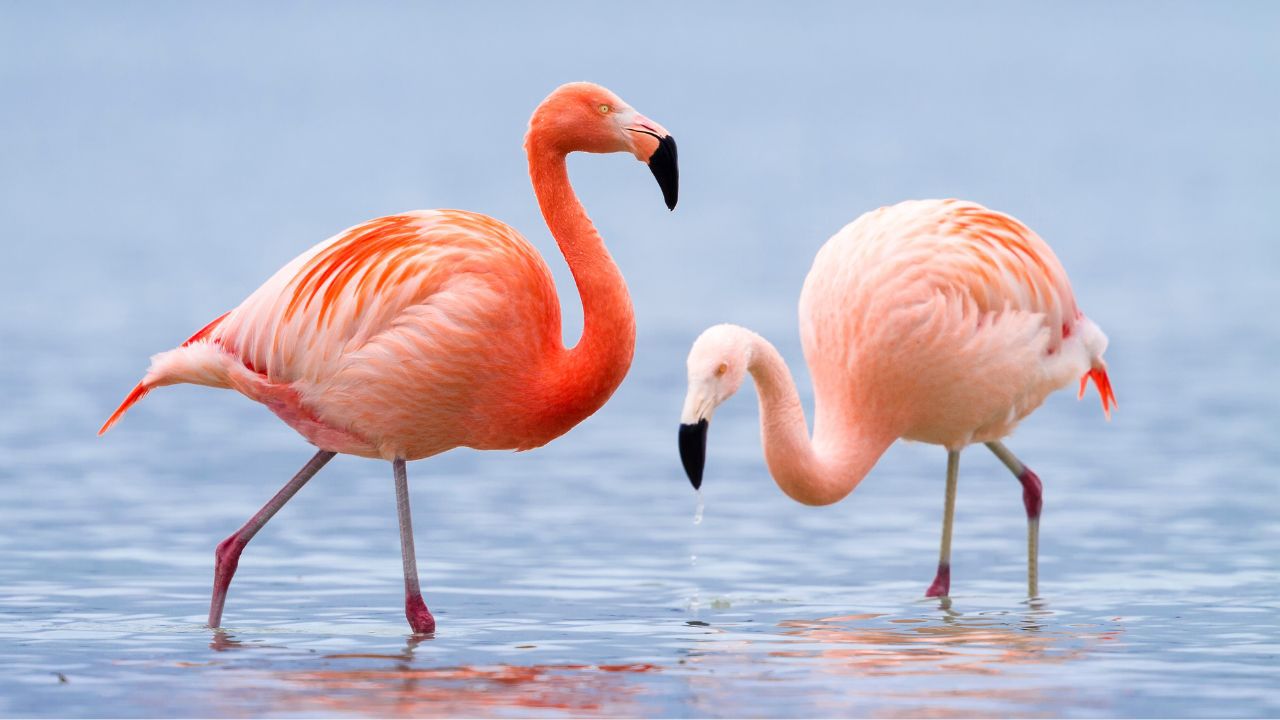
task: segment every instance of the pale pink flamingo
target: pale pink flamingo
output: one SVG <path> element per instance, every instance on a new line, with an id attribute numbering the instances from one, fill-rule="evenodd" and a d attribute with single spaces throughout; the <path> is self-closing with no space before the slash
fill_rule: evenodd
<path id="1" fill-rule="evenodd" d="M 1000 442 L 1052 392 L 1078 379 L 1081 397 L 1089 378 L 1096 384 L 1108 419 L 1115 401 L 1102 355 L 1108 341 L 1102 331 L 1078 309 L 1066 273 L 1047 243 L 1018 220 L 970 202 L 926 200 L 906 202 L 867 213 L 837 232 L 819 251 L 802 289 L 799 308 L 801 340 L 812 378 L 815 405 L 812 441 L 794 382 L 778 350 L 761 336 L 738 326 L 718 324 L 696 339 L 688 358 L 688 389 L 678 438 L 683 464 L 695 488 L 701 487 L 708 422 L 715 408 L 736 392 L 749 372 L 757 385 L 766 464 L 777 483 L 791 498 L 809 505 L 832 504 L 852 492 L 896 438 L 943 445 L 948 451 L 945 504 L 939 565 L 927 596 L 949 596 L 951 538 L 960 451 L 969 444 L 983 442 L 1021 482 L 1028 523 L 1028 593 L 1037 596 L 1038 529 L 1042 502 L 1042 482 Z"/>
<path id="2" fill-rule="evenodd" d="M 551 273 L 538 252 L 510 226 L 484 215 L 458 210 L 415 211 L 371 220 L 321 242 L 286 265 L 237 307 L 201 329 L 178 348 L 153 356 L 148 372 L 99 431 L 106 432 L 128 408 L 155 387 L 184 382 L 233 389 L 265 405 L 320 450 L 247 524 L 218 545 L 208 625 L 219 627 L 226 594 L 243 548 L 265 523 L 337 452 L 393 462 L 403 562 L 406 615 L 414 633 L 431 633 L 436 625 L 421 596 L 415 560 L 405 463 L 459 447 L 524 450 L 539 447 L 568 431 L 603 405 L 626 375 L 633 355 L 635 332 L 633 309 L 623 277 L 569 184 L 566 154 L 628 152 L 649 165 L 670 209 L 675 207 L 678 188 L 677 148 L 669 133 L 601 86 L 575 82 L 556 89 L 534 110 L 525 139 L 531 178 L 541 211 L 572 272 L 583 305 L 584 327 L 579 343 L 568 349 L 562 344 L 560 306 Z"/>

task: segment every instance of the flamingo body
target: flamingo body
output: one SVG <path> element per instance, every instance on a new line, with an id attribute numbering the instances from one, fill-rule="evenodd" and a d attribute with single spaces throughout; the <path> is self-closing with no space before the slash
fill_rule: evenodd
<path id="1" fill-rule="evenodd" d="M 938 574 L 928 595 L 947 595 L 950 582 L 950 537 L 960 450 L 971 443 L 985 443 L 1021 481 L 1028 519 L 1029 593 L 1036 595 L 1038 527 L 1042 487 L 1040 480 L 1000 442 L 1051 393 L 1079 379 L 1081 396 L 1089 379 L 1097 385 L 1106 417 L 1116 405 L 1103 357 L 1107 336 L 1079 310 L 1064 269 L 1045 241 L 1016 219 L 971 202 L 955 200 L 908 201 L 867 213 L 839 231 L 819 250 L 803 287 L 799 307 L 801 340 L 813 383 L 815 406 L 812 438 L 791 374 L 778 351 L 761 336 L 735 325 L 709 327 L 695 342 L 688 357 L 688 389 L 679 432 L 682 461 L 695 488 L 701 487 L 708 422 L 716 407 L 733 395 L 749 373 L 758 387 L 765 461 L 778 485 L 794 500 L 818 506 L 840 501 L 862 481 L 891 444 L 900 438 L 936 444 L 948 449 L 947 498 Z"/>
<path id="2" fill-rule="evenodd" d="M 678 191 L 677 149 L 669 134 L 602 86 L 572 82 L 551 93 L 534 112 L 524 141 L 530 173 L 541 211 L 570 268 L 583 303 L 584 330 L 580 341 L 570 349 L 562 345 L 560 305 L 550 271 L 538 252 L 512 228 L 490 217 L 460 210 L 422 210 L 378 218 L 346 230 L 295 257 L 232 311 L 212 321 L 175 349 L 153 356 L 149 370 L 98 432 L 105 433 L 132 406 L 155 387 L 186 383 L 233 389 L 266 406 L 320 450 L 310 462 L 237 532 L 217 546 L 209 625 L 217 628 L 241 551 L 261 527 L 337 453 L 385 459 L 393 464 L 404 569 L 406 616 L 415 633 L 433 632 L 436 623 L 420 597 L 404 463 L 458 447 L 523 450 L 538 447 L 565 433 L 604 404 L 628 372 L 634 349 L 635 319 L 624 279 L 569 184 L 565 159 L 570 152 L 629 153 L 649 165 L 662 190 L 667 207 L 674 210 Z"/>
<path id="3" fill-rule="evenodd" d="M 238 306 L 176 349 L 155 356 L 141 386 L 148 388 L 184 382 L 233 389 L 265 405 L 318 448 L 367 457 L 418 460 L 461 445 L 479 449 L 527 449 L 544 445 L 599 408 L 625 376 L 635 342 L 625 325 L 614 330 L 618 359 L 599 391 L 570 404 L 556 403 L 556 378 L 566 355 L 561 339 L 560 308 L 550 270 L 535 249 L 510 226 L 487 216 L 459 210 L 427 210 L 374 219 L 323 241 L 288 263 Z"/>
<path id="4" fill-rule="evenodd" d="M 925 200 L 904 202 L 867 213 L 837 232 L 818 252 L 802 291 L 799 310 L 801 339 L 812 378 L 819 425 L 829 424 L 827 413 L 846 414 L 901 438 L 941 445 L 949 449 L 1004 438 L 1052 392 L 1097 370 L 1105 378 L 1102 354 L 1108 341 L 1099 328 L 1079 311 L 1064 269 L 1046 242 L 1016 219 L 968 201 Z M 1111 394 L 1102 394 L 1104 412 L 1110 413 Z"/>

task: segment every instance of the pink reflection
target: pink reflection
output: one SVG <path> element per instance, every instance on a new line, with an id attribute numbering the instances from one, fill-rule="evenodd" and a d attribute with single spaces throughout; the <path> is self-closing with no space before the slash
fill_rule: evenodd
<path id="1" fill-rule="evenodd" d="M 272 712 L 298 714 L 332 713 L 380 716 L 477 716 L 503 709 L 540 709 L 580 715 L 645 715 L 635 698 L 639 691 L 633 676 L 658 671 L 658 666 L 647 664 L 621 665 L 506 665 L 415 668 L 405 663 L 397 667 L 378 669 L 327 670 L 280 672 L 274 676 L 285 685 Z M 331 659 L 393 659 L 397 656 L 347 655 Z"/>
<path id="2" fill-rule="evenodd" d="M 948 617 L 941 621 L 908 619 L 890 620 L 891 626 L 866 627 L 855 625 L 879 617 L 874 615 L 857 615 L 781 622 L 782 634 L 801 643 L 815 643 L 810 647 L 776 650 L 769 654 L 779 657 L 822 658 L 825 666 L 836 672 L 851 671 L 863 674 L 897 675 L 950 673 L 999 674 L 1024 665 L 1055 664 L 1077 660 L 1089 654 L 1098 644 L 1116 640 L 1122 629 L 1095 630 L 1057 626 L 1048 629 L 1038 623 L 1034 614 L 1029 614 L 1016 623 L 1004 616 Z"/>
<path id="3" fill-rule="evenodd" d="M 757 706 L 741 690 L 750 686 L 765 692 L 778 687 L 779 677 L 808 687 L 843 690 L 829 695 L 819 691 L 806 698 L 806 712 L 819 716 L 855 715 L 878 717 L 980 717 L 1012 714 L 1031 717 L 1050 713 L 1060 705 L 1062 691 L 1054 673 L 1038 672 L 1038 668 L 1075 662 L 1087 657 L 1105 643 L 1117 642 L 1124 630 L 1096 625 L 1068 626 L 1049 622 L 1048 615 L 1034 610 L 1022 614 L 901 618 L 872 614 L 789 620 L 778 623 L 778 633 L 754 636 L 728 632 L 720 639 L 713 630 L 687 659 L 694 714 L 751 714 Z M 1075 697 L 1075 706 L 1087 705 L 1091 700 Z M 1105 700 L 1097 710 L 1106 713 Z"/>

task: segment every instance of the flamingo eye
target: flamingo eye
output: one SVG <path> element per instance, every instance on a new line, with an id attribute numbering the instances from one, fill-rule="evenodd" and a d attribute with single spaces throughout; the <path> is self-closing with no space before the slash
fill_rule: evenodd
<path id="1" fill-rule="evenodd" d="M 727 363 L 722 363 L 716 368 L 715 373 L 715 377 L 721 377 L 725 375 L 728 369 Z"/>
<path id="2" fill-rule="evenodd" d="M 602 114 L 607 114 L 612 110 L 608 104 L 600 104 L 598 108 Z"/>

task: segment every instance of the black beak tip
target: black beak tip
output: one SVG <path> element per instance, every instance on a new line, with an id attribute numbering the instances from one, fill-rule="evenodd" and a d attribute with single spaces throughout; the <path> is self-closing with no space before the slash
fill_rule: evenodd
<path id="1" fill-rule="evenodd" d="M 664 201 L 669 210 L 674 210 L 678 201 L 679 175 L 677 147 L 673 137 L 669 136 L 660 139 L 658 147 L 648 161 L 649 167 L 662 190 Z"/>
<path id="2" fill-rule="evenodd" d="M 678 436 L 678 444 L 683 467 L 694 489 L 700 489 L 702 482 L 707 438 L 708 422 L 705 418 L 694 424 L 681 424 Z"/>

